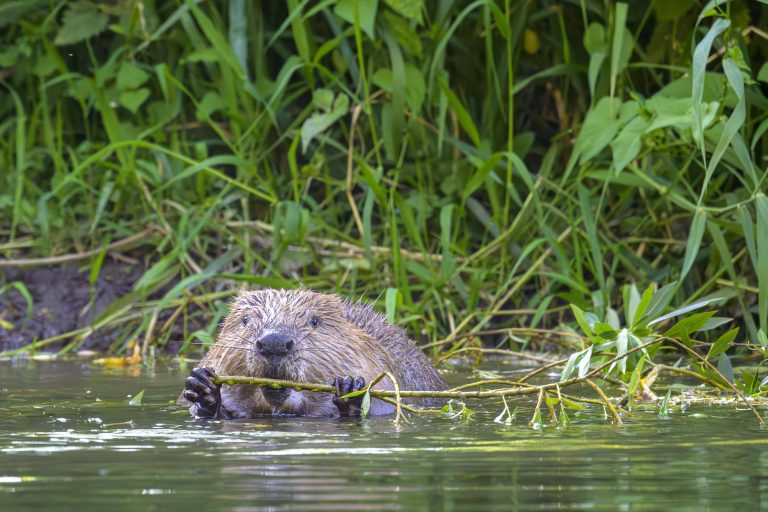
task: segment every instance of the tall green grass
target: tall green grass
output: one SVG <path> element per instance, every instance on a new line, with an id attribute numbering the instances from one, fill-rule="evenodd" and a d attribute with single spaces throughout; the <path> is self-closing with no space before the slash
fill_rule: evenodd
<path id="1" fill-rule="evenodd" d="M 146 271 L 132 292 L 96 319 L 99 326 L 130 316 L 141 327 L 127 330 L 118 347 L 136 336 L 162 346 L 171 334 L 159 328 L 161 310 L 184 311 L 192 304 L 185 290 L 210 298 L 214 312 L 202 332 L 184 334 L 187 340 L 209 340 L 224 309 L 220 298 L 240 282 L 261 286 L 304 286 L 375 299 L 389 315 L 426 341 L 497 327 L 554 327 L 566 320 L 566 303 L 618 321 L 628 285 L 677 282 L 669 303 L 681 306 L 716 294 L 753 343 L 765 343 L 768 330 L 768 202 L 765 191 L 768 102 L 766 98 L 768 5 L 745 1 L 677 2 L 523 1 L 425 2 L 416 0 L 247 2 L 175 1 L 123 2 L 24 0 L 1 5 L 0 204 L 4 257 L 60 255 L 100 247 L 153 226 L 157 231 L 142 253 Z M 526 346 L 528 338 L 504 338 L 503 343 Z M 101 259 L 93 256 L 91 270 L 97 275 Z M 148 302 L 157 289 L 171 290 Z M 25 250 L 7 248 L 22 240 Z"/>

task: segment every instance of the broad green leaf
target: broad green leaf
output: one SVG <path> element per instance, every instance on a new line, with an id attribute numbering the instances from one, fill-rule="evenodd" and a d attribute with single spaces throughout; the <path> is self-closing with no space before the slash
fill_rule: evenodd
<path id="1" fill-rule="evenodd" d="M 642 147 L 642 136 L 645 132 L 649 122 L 644 118 L 639 116 L 634 118 L 624 126 L 618 136 L 611 142 L 611 146 L 613 159 L 613 168 L 617 176 L 633 160 L 638 156 Z"/>
<path id="2" fill-rule="evenodd" d="M 361 404 L 361 413 L 362 417 L 367 417 L 369 413 L 370 409 L 371 401 L 371 396 L 369 391 L 366 391 L 363 397 Z"/>
<path id="3" fill-rule="evenodd" d="M 707 355 L 707 359 L 716 357 L 728 350 L 732 344 L 740 328 L 737 327 L 721 335 L 711 347 Z"/>
<path id="4" fill-rule="evenodd" d="M 140 68 L 125 61 L 121 66 L 117 76 L 117 80 L 116 82 L 118 89 L 125 90 L 129 90 L 136 89 L 145 83 L 149 79 L 150 75 Z"/>
<path id="5" fill-rule="evenodd" d="M 310 143 L 315 137 L 327 129 L 348 112 L 349 108 L 349 97 L 345 94 L 341 93 L 336 97 L 331 111 L 322 113 L 315 113 L 302 123 L 301 134 L 302 152 L 306 153 Z"/>
<path id="6" fill-rule="evenodd" d="M 340 0 L 336 5 L 334 9 L 335 14 L 344 20 L 354 25 L 356 17 L 360 28 L 371 39 L 375 39 L 374 27 L 378 6 L 378 0 L 368 0 L 364 1 L 354 0 Z"/>
<path id="7" fill-rule="evenodd" d="M 93 3 L 89 1 L 81 0 L 70 4 L 63 16 L 61 25 L 54 41 L 56 45 L 70 45 L 92 37 L 100 33 L 106 28 L 110 18 L 105 14 Z"/>
<path id="8" fill-rule="evenodd" d="M 664 333 L 667 336 L 671 338 L 677 338 L 687 336 L 701 329 L 706 323 L 715 313 L 715 311 L 709 311 L 695 314 L 681 320 L 680 320 Z"/>
<path id="9" fill-rule="evenodd" d="M 227 107 L 227 102 L 222 96 L 217 93 L 212 91 L 207 91 L 202 100 L 198 103 L 196 113 L 196 118 L 201 121 L 209 119 L 212 114 L 218 111 L 225 110 Z"/>
<path id="10" fill-rule="evenodd" d="M 587 362 L 591 358 L 592 346 L 591 346 L 586 349 L 572 354 L 571 355 L 566 363 L 562 372 L 560 380 L 561 382 L 569 379 L 573 371 L 577 365 L 581 367 L 580 361 L 586 356 Z"/>
<path id="11" fill-rule="evenodd" d="M 729 317 L 718 317 L 714 316 L 707 320 L 707 321 L 698 331 L 706 331 L 714 329 L 733 321 L 733 319 Z"/>
<path id="12" fill-rule="evenodd" d="M 583 40 L 584 47 L 591 56 L 596 52 L 605 49 L 607 44 L 606 39 L 605 29 L 603 25 L 597 22 L 591 22 L 584 33 Z"/>
<path id="13" fill-rule="evenodd" d="M 148 97 L 149 97 L 150 93 L 149 89 L 145 88 L 141 88 L 134 91 L 126 91 L 120 94 L 119 98 L 120 104 L 135 114 Z"/>
<path id="14" fill-rule="evenodd" d="M 414 21 L 418 24 L 422 24 L 422 13 L 424 9 L 424 0 L 384 0 L 387 5 L 395 11 L 405 17 Z"/>
<path id="15" fill-rule="evenodd" d="M 574 146 L 574 153 L 578 155 L 580 163 L 586 162 L 610 144 L 620 127 L 619 114 L 622 103 L 618 98 L 603 97 L 587 114 Z"/>
<path id="16" fill-rule="evenodd" d="M 591 338 L 594 334 L 590 326 L 585 317 L 585 312 L 578 307 L 572 303 L 570 306 L 573 312 L 575 318 L 584 333 Z"/>

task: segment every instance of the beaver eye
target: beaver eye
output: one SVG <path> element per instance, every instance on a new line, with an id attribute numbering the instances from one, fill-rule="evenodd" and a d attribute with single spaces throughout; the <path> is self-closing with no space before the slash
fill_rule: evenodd
<path id="1" fill-rule="evenodd" d="M 243 315 L 243 316 L 241 321 L 243 326 L 247 326 L 247 325 L 249 322 L 249 317 L 247 314 Z"/>
<path id="2" fill-rule="evenodd" d="M 319 323 L 319 319 L 315 316 L 311 316 L 310 319 L 310 323 L 313 328 L 315 328 L 317 327 Z"/>

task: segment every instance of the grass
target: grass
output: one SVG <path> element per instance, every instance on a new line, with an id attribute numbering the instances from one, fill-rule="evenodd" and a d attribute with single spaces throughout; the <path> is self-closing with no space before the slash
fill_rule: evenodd
<path id="1" fill-rule="evenodd" d="M 173 1 L 108 3 L 35 0 L 0 5 L 0 86 L 0 247 L 6 260 L 81 254 L 95 281 L 108 245 L 152 227 L 152 235 L 130 253 L 146 271 L 130 292 L 94 320 L 98 329 L 129 322 L 112 350 L 125 351 L 134 338 L 161 348 L 174 336 L 165 319 L 183 320 L 182 341 L 209 342 L 225 309 L 224 297 L 240 286 L 303 286 L 373 299 L 417 338 L 457 349 L 468 340 L 467 333 L 509 328 L 573 330 L 572 310 L 593 311 L 600 324 L 633 327 L 621 304 L 637 304 L 638 288 L 675 282 L 666 304 L 679 307 L 716 297 L 743 330 L 733 341 L 768 344 L 768 209 L 765 148 L 768 124 L 766 4 L 728 0 L 704 12 L 702 2 L 495 1 L 455 2 L 244 2 Z M 486 343 L 512 348 L 545 347 L 538 336 L 485 336 Z M 187 315 L 201 318 L 202 330 L 187 330 Z M 722 327 L 699 335 L 712 344 L 723 332 Z"/>

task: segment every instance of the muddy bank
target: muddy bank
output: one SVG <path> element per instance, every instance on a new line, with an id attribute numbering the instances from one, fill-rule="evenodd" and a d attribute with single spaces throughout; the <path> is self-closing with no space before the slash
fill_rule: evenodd
<path id="1" fill-rule="evenodd" d="M 141 266 L 107 260 L 103 265 L 99 276 L 93 286 L 89 283 L 90 267 L 65 266 L 55 267 L 11 268 L 0 269 L 0 285 L 21 281 L 28 290 L 33 302 L 31 316 L 27 317 L 27 302 L 20 291 L 10 286 L 0 297 L 0 351 L 16 348 L 37 340 L 41 340 L 90 325 L 113 301 L 129 292 L 144 270 Z M 108 348 L 118 335 L 118 331 L 100 330 L 87 337 L 81 346 L 100 350 Z M 56 343 L 48 349 L 60 348 L 63 343 Z"/>

